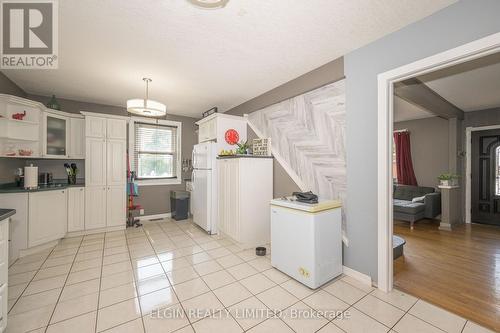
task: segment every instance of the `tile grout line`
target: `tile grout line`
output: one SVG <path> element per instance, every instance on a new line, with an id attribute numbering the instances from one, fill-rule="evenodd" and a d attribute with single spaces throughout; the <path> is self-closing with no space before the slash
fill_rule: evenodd
<path id="1" fill-rule="evenodd" d="M 132 256 L 130 252 L 129 241 L 126 231 L 128 227 L 126 227 L 125 232 L 125 238 L 127 250 L 127 252 L 129 256 L 129 261 L 132 267 L 132 270 L 134 287 L 137 297 L 137 302 L 139 306 L 140 315 L 140 319 L 142 324 L 143 332 L 146 332 L 146 329 L 144 321 L 143 316 L 142 308 L 140 300 L 140 295 L 138 287 L 138 280 L 136 284 L 136 281 L 134 272 L 134 268 L 132 260 Z M 124 323 L 132 322 L 132 321 L 137 319 L 137 318 L 130 321 Z M 143 229 L 142 225 L 140 228 Z"/>
<path id="2" fill-rule="evenodd" d="M 101 257 L 101 263 L 99 279 L 97 305 L 95 323 L 94 328 L 94 332 L 97 332 L 97 328 L 99 317 L 99 309 L 101 294 L 102 275 L 104 263 L 104 253 L 106 241 L 106 232 L 104 233 L 103 242 L 103 247 Z"/>
<path id="3" fill-rule="evenodd" d="M 59 302 L 61 296 L 71 273 L 71 269 L 75 263 L 76 257 L 83 241 L 84 237 L 82 237 L 82 239 L 80 241 L 77 252 L 74 255 L 74 257 L 69 270 L 67 274 L 66 278 L 60 292 L 56 302 L 53 310 L 50 316 L 44 331 L 45 332 L 47 331 L 51 321 L 53 317 Z"/>
<path id="4" fill-rule="evenodd" d="M 48 254 L 46 258 L 44 259 L 39 268 L 38 268 L 33 276 L 27 284 L 23 290 L 16 299 L 14 303 L 8 312 L 8 314 L 13 310 L 15 306 L 21 298 L 27 289 L 33 281 L 33 280 L 41 269 L 42 269 L 43 264 L 47 261 L 50 255 L 51 255 L 55 248 L 55 245 Z M 22 258 L 18 258 L 11 266 L 11 267 L 21 259 Z M 53 288 L 56 289 L 58 288 Z M 36 294 L 38 293 L 33 293 Z"/>

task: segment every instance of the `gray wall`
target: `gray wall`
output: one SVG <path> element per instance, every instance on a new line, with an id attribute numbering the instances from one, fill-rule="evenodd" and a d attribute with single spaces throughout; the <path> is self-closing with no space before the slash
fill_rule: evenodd
<path id="1" fill-rule="evenodd" d="M 5 94 L 16 95 L 14 96 L 25 97 L 26 93 L 12 81 L 6 76 L 2 73 L 0 71 L 0 93 Z"/>
<path id="2" fill-rule="evenodd" d="M 344 253 L 344 265 L 369 275 L 375 280 L 377 279 L 377 110 L 377 75 L 381 73 L 477 39 L 500 31 L 500 21 L 497 16 L 500 11 L 500 0 L 462 0 L 424 19 L 350 53 L 344 57 L 346 81 L 347 127 L 348 203 L 349 219 L 347 223 L 347 234 L 350 244 Z"/>
<path id="3" fill-rule="evenodd" d="M 228 114 L 239 115 L 248 114 L 266 107 L 315 89 L 344 78 L 344 69 L 343 58 L 338 58 L 314 70 L 269 91 L 246 102 L 227 111 Z M 300 189 L 280 164 L 274 159 L 273 166 L 273 194 L 274 198 L 291 195 L 293 191 L 300 191 Z M 248 137 L 249 141 L 258 136 L 248 127 Z"/>
<path id="4" fill-rule="evenodd" d="M 488 109 L 469 112 L 465 112 L 465 117 L 463 121 L 463 128 L 470 127 L 476 127 L 492 125 L 496 125 L 500 124 L 500 108 L 494 108 L 492 109 Z"/>
<path id="5" fill-rule="evenodd" d="M 414 169 L 418 184 L 421 186 L 437 187 L 437 177 L 441 174 L 449 171 L 449 127 L 448 120 L 437 117 L 398 122 L 394 123 L 394 129 L 408 129 L 410 133 L 412 159 Z"/>

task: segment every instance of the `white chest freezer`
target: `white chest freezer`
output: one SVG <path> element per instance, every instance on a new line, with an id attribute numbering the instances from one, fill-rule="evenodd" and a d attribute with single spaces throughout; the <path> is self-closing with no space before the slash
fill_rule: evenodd
<path id="1" fill-rule="evenodd" d="M 271 203 L 271 265 L 281 271 L 312 289 L 316 289 L 325 283 L 338 276 L 342 273 L 342 245 L 341 222 L 341 203 L 337 201 L 320 201 L 316 204 L 307 204 L 285 199 L 273 199 Z"/>

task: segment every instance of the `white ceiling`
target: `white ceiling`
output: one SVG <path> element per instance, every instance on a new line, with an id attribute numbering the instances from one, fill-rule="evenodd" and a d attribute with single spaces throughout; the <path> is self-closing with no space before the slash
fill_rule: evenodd
<path id="1" fill-rule="evenodd" d="M 425 109 L 415 105 L 395 95 L 394 98 L 394 122 L 399 122 L 403 121 L 420 119 L 432 117 L 436 115 L 430 112 Z"/>
<path id="2" fill-rule="evenodd" d="M 11 70 L 3 72 L 21 87 L 30 93 L 46 95 L 55 94 L 59 97 L 91 102 L 124 106 L 127 98 L 143 97 L 143 76 L 154 79 L 150 88 L 150 97 L 165 103 L 170 113 L 199 117 L 201 112 L 215 105 L 224 111 L 381 37 L 444 8 L 456 0 L 330 0 L 282 1 L 231 0 L 225 8 L 217 10 L 204 10 L 196 8 L 186 0 L 151 0 L 145 1 L 101 0 L 59 0 L 59 70 Z"/>
<path id="3" fill-rule="evenodd" d="M 489 56 L 438 71 L 419 77 L 420 80 L 444 98 L 464 111 L 476 111 L 491 108 L 500 107 L 500 52 Z"/>

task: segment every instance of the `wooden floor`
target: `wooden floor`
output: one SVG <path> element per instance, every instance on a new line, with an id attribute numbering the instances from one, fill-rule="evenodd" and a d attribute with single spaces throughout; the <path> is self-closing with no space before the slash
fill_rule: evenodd
<path id="1" fill-rule="evenodd" d="M 403 256 L 394 261 L 394 287 L 490 328 L 500 332 L 500 227 L 475 224 L 460 227 L 452 231 L 438 231 L 438 222 L 427 220 L 422 220 L 415 223 L 415 230 L 410 230 L 408 223 L 400 222 L 394 222 L 394 234 L 401 236 L 406 240 Z"/>

